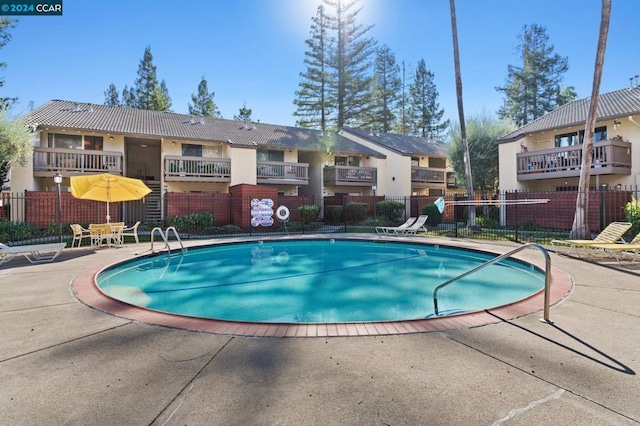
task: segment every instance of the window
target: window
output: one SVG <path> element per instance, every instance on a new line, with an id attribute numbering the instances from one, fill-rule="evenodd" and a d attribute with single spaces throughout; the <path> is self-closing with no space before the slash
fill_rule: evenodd
<path id="1" fill-rule="evenodd" d="M 555 147 L 566 147 L 584 143 L 584 130 L 580 130 L 579 132 L 569 133 L 558 135 L 555 136 Z M 607 140 L 607 130 L 606 126 L 601 126 L 594 129 L 593 141 L 596 142 Z"/>
<path id="2" fill-rule="evenodd" d="M 48 133 L 48 146 L 53 148 L 72 149 L 82 149 L 82 135 L 74 135 L 60 134 Z"/>
<path id="3" fill-rule="evenodd" d="M 411 157 L 411 167 L 418 167 L 419 165 L 419 158 L 417 157 Z"/>
<path id="4" fill-rule="evenodd" d="M 256 155 L 258 161 L 265 161 L 284 162 L 284 151 L 276 150 L 258 150 Z"/>
<path id="5" fill-rule="evenodd" d="M 360 165 L 360 157 L 356 156 L 335 156 L 335 165 L 338 166 L 346 166 L 359 167 Z"/>
<path id="6" fill-rule="evenodd" d="M 99 136 L 88 136 L 64 134 L 48 133 L 48 147 L 55 148 L 86 150 L 94 150 L 103 151 L 103 137 Z"/>
<path id="7" fill-rule="evenodd" d="M 97 136 L 85 136 L 84 139 L 84 145 L 83 145 L 85 150 L 95 150 L 102 151 L 103 149 L 103 137 Z"/>
<path id="8" fill-rule="evenodd" d="M 575 133 L 570 133 L 558 135 L 555 136 L 555 147 L 566 147 L 576 145 L 578 144 L 578 137 L 577 139 L 578 134 L 574 132 Z"/>
<path id="9" fill-rule="evenodd" d="M 202 157 L 202 145 L 190 144 L 184 144 L 184 142 L 181 146 L 182 150 L 182 156 L 201 157 Z"/>

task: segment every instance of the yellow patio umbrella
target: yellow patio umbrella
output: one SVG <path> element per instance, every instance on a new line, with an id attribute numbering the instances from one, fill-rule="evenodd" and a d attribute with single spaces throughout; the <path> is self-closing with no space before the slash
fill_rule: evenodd
<path id="1" fill-rule="evenodd" d="M 106 202 L 106 222 L 110 223 L 109 206 L 109 202 L 116 202 L 137 200 L 152 192 L 140 179 L 130 178 L 107 173 L 82 176 L 73 176 L 70 178 L 71 186 L 71 193 L 75 198 Z"/>

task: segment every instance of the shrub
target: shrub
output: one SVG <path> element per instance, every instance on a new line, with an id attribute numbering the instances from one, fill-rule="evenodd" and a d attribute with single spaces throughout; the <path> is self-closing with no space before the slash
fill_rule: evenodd
<path id="1" fill-rule="evenodd" d="M 533 221 L 532 220 L 528 220 L 518 225 L 518 229 L 522 231 L 535 231 L 539 229 L 538 225 Z"/>
<path id="2" fill-rule="evenodd" d="M 39 232 L 35 226 L 29 223 L 23 222 L 15 222 L 0 220 L 0 241 L 4 243 L 11 241 L 18 241 L 25 240 L 36 237 Z M 56 233 L 57 231 L 57 225 L 56 227 Z"/>
<path id="3" fill-rule="evenodd" d="M 625 205 L 625 213 L 627 222 L 633 223 L 630 233 L 635 236 L 640 232 L 640 199 L 631 198 L 633 199 Z"/>
<path id="4" fill-rule="evenodd" d="M 431 226 L 435 226 L 439 225 L 442 221 L 442 215 L 438 208 L 435 204 L 428 204 L 423 207 L 422 212 L 423 215 L 428 215 L 428 218 L 425 225 Z"/>
<path id="5" fill-rule="evenodd" d="M 367 214 L 370 207 L 368 203 L 350 202 L 346 207 L 346 219 L 348 222 L 355 223 L 363 222 L 367 218 Z"/>
<path id="6" fill-rule="evenodd" d="M 332 224 L 341 223 L 342 221 L 343 207 L 338 205 L 328 205 L 330 206 L 325 206 L 324 210 L 325 214 L 325 219 L 328 223 Z"/>
<path id="7" fill-rule="evenodd" d="M 309 224 L 314 223 L 320 211 L 320 207 L 312 204 L 313 205 L 302 205 L 297 208 L 298 213 L 299 213 L 304 224 Z"/>
<path id="8" fill-rule="evenodd" d="M 214 225 L 214 216 L 210 213 L 194 213 L 184 216 L 177 216 L 169 219 L 169 226 L 173 226 L 181 233 L 208 233 Z"/>
<path id="9" fill-rule="evenodd" d="M 390 221 L 394 221 L 402 217 L 404 213 L 405 208 L 403 203 L 395 201 L 388 200 L 384 200 L 376 203 L 377 214 L 382 217 L 389 219 Z"/>
<path id="10" fill-rule="evenodd" d="M 489 217 L 477 217 L 476 220 L 477 225 L 478 225 L 483 228 L 491 229 L 495 229 L 499 228 L 499 224 L 498 221 Z"/>

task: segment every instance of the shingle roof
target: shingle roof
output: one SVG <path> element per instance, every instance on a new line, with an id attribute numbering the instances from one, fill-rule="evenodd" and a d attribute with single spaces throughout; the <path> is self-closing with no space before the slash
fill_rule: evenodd
<path id="1" fill-rule="evenodd" d="M 566 127 L 586 123 L 589 105 L 590 97 L 571 102 L 558 108 L 506 135 L 497 140 L 500 142 L 509 142 L 520 138 L 527 134 Z M 633 88 L 628 88 L 606 93 L 600 94 L 598 103 L 597 114 L 597 120 L 605 120 L 632 115 L 640 113 L 640 86 Z"/>
<path id="2" fill-rule="evenodd" d="M 362 138 L 381 147 L 385 147 L 402 155 L 416 155 L 447 156 L 448 149 L 446 143 L 437 142 L 427 138 L 388 133 L 383 133 L 373 132 L 366 130 L 347 127 L 343 127 L 343 131 Z"/>
<path id="3" fill-rule="evenodd" d="M 82 131 L 92 131 L 131 136 L 184 139 L 194 141 L 220 141 L 229 143 L 233 146 L 294 148 L 307 151 L 326 151 L 323 141 L 327 139 L 319 130 L 258 123 L 244 123 L 239 121 L 202 117 L 193 117 L 189 115 L 122 107 L 80 103 L 69 101 L 53 100 L 28 113 L 27 118 L 30 123 L 43 127 L 74 129 Z M 340 135 L 332 134 L 333 142 L 332 151 L 337 152 L 364 154 L 384 158 L 382 154 Z"/>

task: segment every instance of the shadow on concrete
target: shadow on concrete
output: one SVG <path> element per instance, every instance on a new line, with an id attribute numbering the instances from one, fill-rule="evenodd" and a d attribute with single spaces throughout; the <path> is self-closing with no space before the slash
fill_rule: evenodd
<path id="1" fill-rule="evenodd" d="M 535 332 L 501 317 L 489 311 L 484 311 L 488 314 L 498 319 L 503 322 L 535 336 L 594 362 L 606 367 L 625 374 L 636 375 L 636 373 L 626 365 L 579 338 L 566 331 L 554 324 L 549 324 L 555 329 L 582 345 L 610 361 L 614 366 L 597 359 L 594 357 L 571 347 Z"/>

